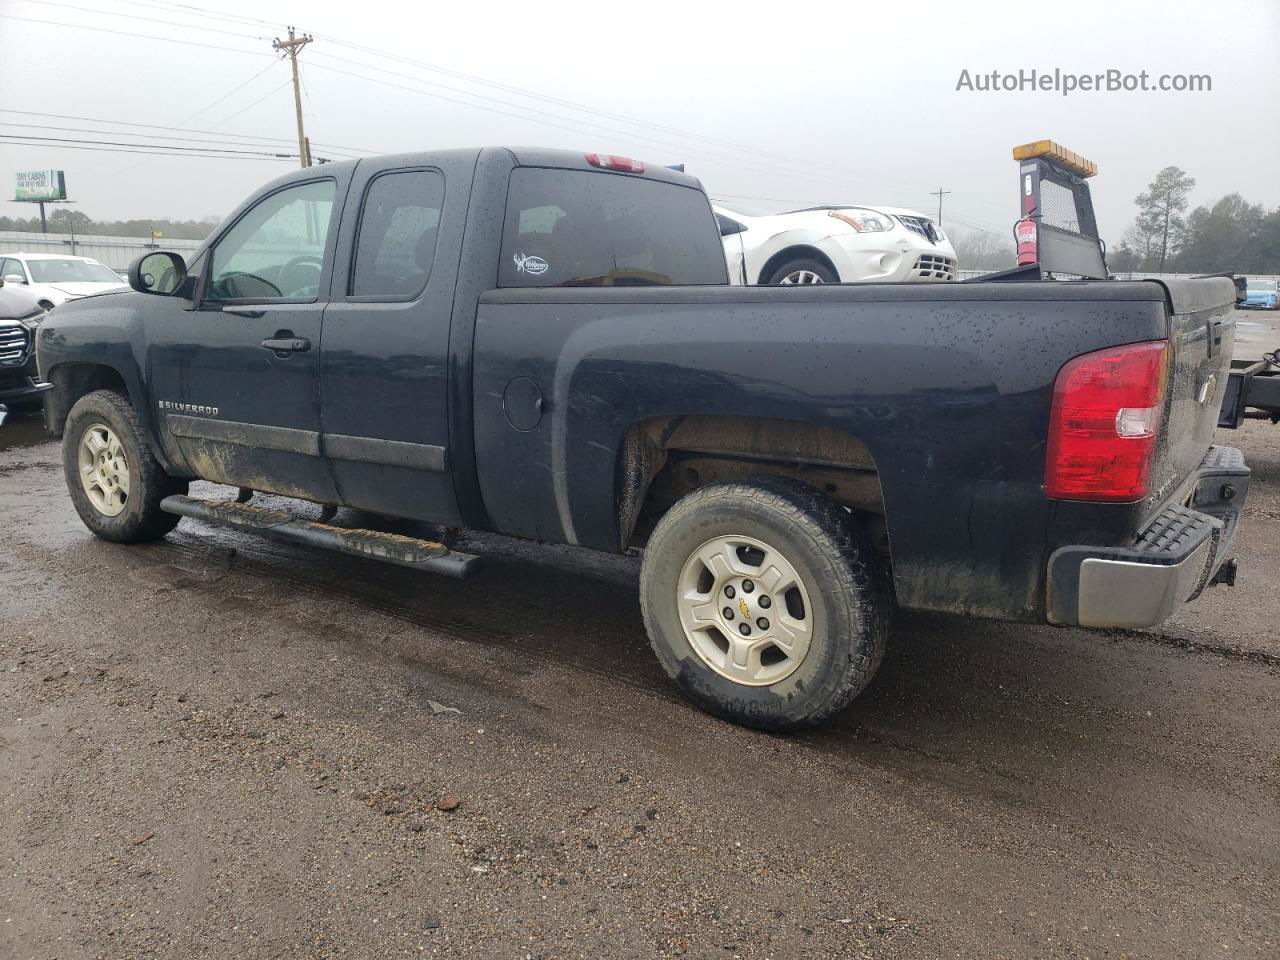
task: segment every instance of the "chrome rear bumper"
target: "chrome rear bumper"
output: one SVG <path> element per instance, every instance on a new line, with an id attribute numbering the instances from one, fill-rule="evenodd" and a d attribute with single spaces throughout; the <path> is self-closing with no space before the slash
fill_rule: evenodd
<path id="1" fill-rule="evenodd" d="M 1229 555 L 1248 488 L 1249 470 L 1239 449 L 1214 445 L 1196 472 L 1192 493 L 1185 504 L 1166 507 L 1129 547 L 1070 546 L 1058 549 L 1050 556 L 1048 574 L 1048 617 L 1051 623 L 1092 627 L 1151 627 L 1167 619 L 1181 604 L 1196 598 L 1214 579 Z"/>

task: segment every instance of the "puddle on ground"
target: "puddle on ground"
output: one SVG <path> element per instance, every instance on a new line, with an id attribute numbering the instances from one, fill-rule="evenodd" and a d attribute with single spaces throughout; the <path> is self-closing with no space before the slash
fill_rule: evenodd
<path id="1" fill-rule="evenodd" d="M 33 446 L 53 440 L 44 429 L 42 413 L 10 412 L 3 425 L 0 425 L 0 451 Z"/>

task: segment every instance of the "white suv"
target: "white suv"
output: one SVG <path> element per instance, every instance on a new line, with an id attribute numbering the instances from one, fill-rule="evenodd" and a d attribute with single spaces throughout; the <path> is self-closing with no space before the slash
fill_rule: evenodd
<path id="1" fill-rule="evenodd" d="M 64 302 L 97 293 L 128 289 L 124 279 L 101 263 L 90 258 L 56 254 L 0 253 L 0 275 L 6 283 L 25 285 L 47 311 Z"/>
<path id="2" fill-rule="evenodd" d="M 750 216 L 715 206 L 732 284 L 803 284 L 845 282 L 944 281 L 956 278 L 957 255 L 951 243 L 933 220 L 916 211 L 891 207 L 825 206 L 773 215 Z"/>

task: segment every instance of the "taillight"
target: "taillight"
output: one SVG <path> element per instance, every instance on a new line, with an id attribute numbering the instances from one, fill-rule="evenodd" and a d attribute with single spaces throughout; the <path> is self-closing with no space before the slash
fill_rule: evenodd
<path id="1" fill-rule="evenodd" d="M 591 165 L 605 169 L 640 174 L 644 174 L 645 166 L 643 162 L 620 156 L 589 153 L 584 157 Z"/>
<path id="2" fill-rule="evenodd" d="M 1045 468 L 1045 492 L 1053 499 L 1122 502 L 1135 501 L 1146 495 L 1164 399 L 1168 348 L 1167 341 L 1152 341 L 1111 348 L 1077 357 L 1063 367 L 1056 378 L 1051 409 Z"/>

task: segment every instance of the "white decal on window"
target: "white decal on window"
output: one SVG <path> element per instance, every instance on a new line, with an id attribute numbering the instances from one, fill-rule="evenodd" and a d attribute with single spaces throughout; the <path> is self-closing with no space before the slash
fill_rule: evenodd
<path id="1" fill-rule="evenodd" d="M 547 272 L 550 266 L 542 257 L 517 253 L 512 256 L 518 273 L 526 273 L 531 276 L 538 276 Z"/>

